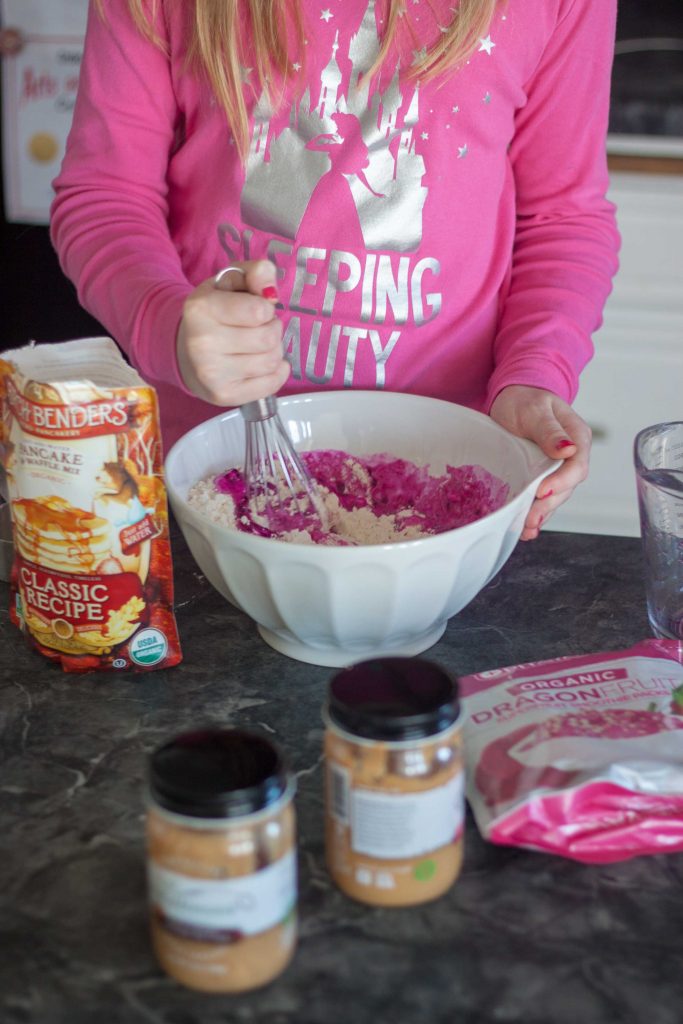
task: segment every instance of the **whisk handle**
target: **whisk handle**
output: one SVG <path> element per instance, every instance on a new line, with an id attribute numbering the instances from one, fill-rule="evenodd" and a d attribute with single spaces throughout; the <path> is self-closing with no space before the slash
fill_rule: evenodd
<path id="1" fill-rule="evenodd" d="M 268 397 L 250 402 L 241 406 L 241 412 L 246 422 L 260 422 L 271 418 L 277 414 L 277 403 L 274 396 L 268 396 Z"/>

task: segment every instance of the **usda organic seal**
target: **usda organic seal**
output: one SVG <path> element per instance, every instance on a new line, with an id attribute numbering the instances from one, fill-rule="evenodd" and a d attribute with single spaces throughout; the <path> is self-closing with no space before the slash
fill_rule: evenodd
<path id="1" fill-rule="evenodd" d="M 168 650 L 168 643 L 165 634 L 156 628 L 144 628 L 134 635 L 129 645 L 130 658 L 138 665 L 149 666 L 157 664 L 166 657 Z"/>

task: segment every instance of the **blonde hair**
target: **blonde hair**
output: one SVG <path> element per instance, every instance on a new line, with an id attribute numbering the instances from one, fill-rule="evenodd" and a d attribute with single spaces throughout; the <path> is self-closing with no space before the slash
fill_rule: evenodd
<path id="1" fill-rule="evenodd" d="M 292 57 L 304 64 L 304 28 L 298 0 L 192 0 L 194 11 L 188 60 L 205 72 L 217 100 L 224 110 L 240 152 L 244 158 L 248 147 L 249 123 L 242 82 L 243 68 L 253 63 L 258 85 L 272 103 L 277 101 L 276 93 L 284 89 L 292 75 Z M 450 70 L 467 58 L 486 31 L 499 0 L 460 0 L 454 17 L 433 45 L 424 51 L 418 46 L 420 58 L 407 72 L 408 76 L 421 82 L 429 81 Z M 390 51 L 402 22 L 408 22 L 409 31 L 416 36 L 408 19 L 403 18 L 407 0 L 385 0 L 387 9 L 386 24 L 377 58 L 364 77 L 369 78 L 379 71 Z M 162 0 L 128 0 L 134 20 L 144 34 L 160 43 L 153 27 Z M 287 43 L 292 29 L 296 54 L 291 53 Z M 247 13 L 246 25 L 240 23 L 240 10 Z"/>

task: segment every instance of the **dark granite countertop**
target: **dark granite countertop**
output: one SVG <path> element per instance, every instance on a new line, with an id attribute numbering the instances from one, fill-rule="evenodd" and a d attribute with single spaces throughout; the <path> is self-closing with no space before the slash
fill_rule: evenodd
<path id="1" fill-rule="evenodd" d="M 683 926 L 683 855 L 649 856 L 606 866 L 588 866 L 551 856 L 485 844 L 468 819 L 464 871 L 452 891 L 435 903 L 410 910 L 376 910 L 351 902 L 330 883 L 323 864 L 320 708 L 330 670 L 291 661 L 264 645 L 249 618 L 225 603 L 197 571 L 182 541 L 175 539 L 177 615 L 186 659 L 179 668 L 148 674 L 68 676 L 30 652 L 7 618 L 8 586 L 0 583 L 1 710 L 0 841 L 0 1019 L 3 1024 L 336 1024 L 679 1024 L 683 1013 L 683 974 L 679 944 Z M 287 751 L 298 776 L 301 924 L 299 950 L 289 970 L 266 989 L 239 997 L 205 996 L 181 988 L 157 969 L 146 934 L 143 781 L 147 753 L 169 734 L 206 720 L 257 726 L 272 734 Z M 540 658 L 626 647 L 648 635 L 638 540 L 547 532 L 537 542 L 519 545 L 498 577 L 452 621 L 429 656 L 459 674 Z"/>

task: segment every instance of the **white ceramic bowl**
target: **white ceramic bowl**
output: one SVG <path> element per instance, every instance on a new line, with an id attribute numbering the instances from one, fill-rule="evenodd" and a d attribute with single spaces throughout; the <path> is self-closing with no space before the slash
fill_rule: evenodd
<path id="1" fill-rule="evenodd" d="M 172 508 L 196 562 L 213 586 L 229 601 L 253 618 L 263 639 L 275 649 L 295 659 L 325 666 L 344 666 L 367 658 L 388 655 L 414 656 L 432 646 L 441 637 L 448 619 L 466 606 L 505 563 L 516 544 L 540 480 L 557 465 L 532 444 L 508 433 L 486 416 L 452 403 L 399 393 L 349 390 L 301 395 L 279 399 L 279 414 L 298 450 L 339 449 L 361 456 L 384 452 L 430 467 L 435 474 L 444 472 L 446 465 L 479 464 L 511 485 L 506 505 L 471 524 L 434 536 L 392 544 L 350 547 L 297 544 L 248 534 L 212 523 L 186 502 L 189 488 L 201 477 L 243 464 L 244 426 L 239 410 L 224 412 L 188 432 L 172 447 L 165 464 L 166 482 Z"/>

